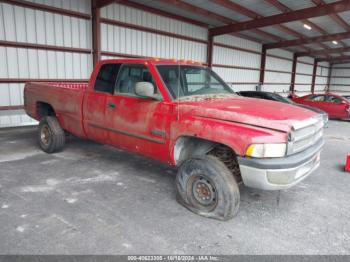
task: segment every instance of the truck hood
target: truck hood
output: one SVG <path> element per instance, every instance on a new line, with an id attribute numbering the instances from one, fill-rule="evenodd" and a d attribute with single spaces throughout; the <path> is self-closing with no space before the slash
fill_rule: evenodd
<path id="1" fill-rule="evenodd" d="M 278 102 L 260 99 L 242 97 L 234 95 L 212 95 L 208 96 L 193 96 L 180 99 L 178 102 L 181 114 L 188 114 L 192 116 L 206 118 L 215 119 L 246 124 L 285 132 L 289 132 L 292 126 L 317 115 L 313 112 L 300 107 Z"/>

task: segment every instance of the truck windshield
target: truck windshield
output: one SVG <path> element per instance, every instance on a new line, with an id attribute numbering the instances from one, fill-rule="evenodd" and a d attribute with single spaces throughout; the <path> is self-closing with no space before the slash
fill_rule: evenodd
<path id="1" fill-rule="evenodd" d="M 224 94 L 234 94 L 233 90 L 216 74 L 208 68 L 195 66 L 185 65 L 158 65 L 157 68 L 161 76 L 164 83 L 168 89 L 174 99 L 183 97 L 199 95 Z"/>

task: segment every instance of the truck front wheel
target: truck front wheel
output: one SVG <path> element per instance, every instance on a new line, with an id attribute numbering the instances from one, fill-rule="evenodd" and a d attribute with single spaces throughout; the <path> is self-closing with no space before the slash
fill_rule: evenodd
<path id="1" fill-rule="evenodd" d="M 239 188 L 235 179 L 224 163 L 214 156 L 206 155 L 207 156 L 196 157 L 185 161 L 180 167 L 176 177 L 177 201 L 193 212 L 206 217 L 222 220 L 228 220 L 237 214 L 239 208 L 240 198 Z"/>
<path id="2" fill-rule="evenodd" d="M 41 149 L 47 153 L 53 153 L 61 151 L 63 149 L 65 142 L 65 135 L 64 131 L 61 127 L 56 117 L 52 116 L 46 116 L 41 119 L 39 124 L 38 133 L 38 138 Z"/>

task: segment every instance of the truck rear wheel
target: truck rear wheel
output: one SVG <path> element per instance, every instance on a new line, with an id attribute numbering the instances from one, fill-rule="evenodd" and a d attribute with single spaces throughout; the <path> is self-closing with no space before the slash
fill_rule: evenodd
<path id="1" fill-rule="evenodd" d="M 63 149 L 65 142 L 65 133 L 63 129 L 61 127 L 56 117 L 52 116 L 46 116 L 41 119 L 39 124 L 38 133 L 38 138 L 41 149 L 47 153 L 53 153 L 61 151 Z"/>
<path id="2" fill-rule="evenodd" d="M 185 161 L 180 167 L 176 177 L 177 201 L 193 212 L 206 217 L 222 220 L 227 220 L 235 216 L 238 212 L 240 200 L 240 195 L 238 185 L 233 175 L 223 163 L 217 158 L 213 156 L 207 155 L 206 156 L 196 157 Z"/>

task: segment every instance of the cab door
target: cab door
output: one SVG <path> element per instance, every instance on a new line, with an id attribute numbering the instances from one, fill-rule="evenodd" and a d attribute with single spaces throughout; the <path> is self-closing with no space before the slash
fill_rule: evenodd
<path id="1" fill-rule="evenodd" d="M 325 107 L 327 108 L 327 112 L 329 112 L 330 117 L 343 118 L 347 118 L 347 110 L 346 112 L 347 103 L 346 101 L 339 97 L 331 95 L 327 95 L 325 101 Z"/>
<path id="2" fill-rule="evenodd" d="M 107 105 L 106 118 L 106 122 L 108 126 L 109 139 L 113 145 L 163 161 L 167 161 L 168 157 L 169 139 L 169 123 L 171 107 L 169 103 L 163 102 L 159 91 L 147 66 L 141 63 L 139 64 L 125 64 L 121 66 L 113 95 L 108 97 L 106 101 Z M 154 92 L 159 95 L 159 100 L 148 98 L 138 97 L 135 93 L 135 85 L 139 82 L 150 82 L 154 87 Z"/>
<path id="3" fill-rule="evenodd" d="M 106 64 L 102 65 L 98 74 L 96 78 L 94 87 L 89 89 L 89 91 L 85 94 L 84 103 L 84 128 L 87 135 L 90 139 L 98 141 L 102 143 L 109 143 L 108 130 L 107 132 L 106 125 L 105 114 L 108 108 L 107 98 L 113 94 L 118 73 L 119 72 L 120 64 L 114 64 Z"/>
<path id="4" fill-rule="evenodd" d="M 304 104 L 321 109 L 328 113 L 327 108 L 325 102 L 325 95 L 313 95 L 311 96 L 310 96 L 304 100 Z"/>

